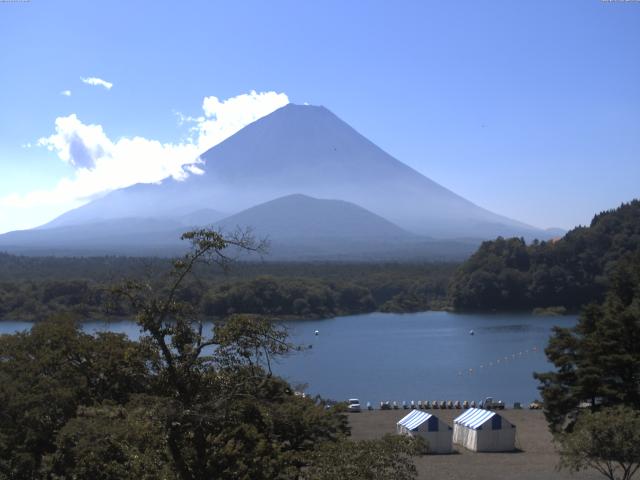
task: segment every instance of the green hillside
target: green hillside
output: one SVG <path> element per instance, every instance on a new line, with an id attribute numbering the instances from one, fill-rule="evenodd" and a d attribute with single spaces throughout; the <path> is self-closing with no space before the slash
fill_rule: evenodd
<path id="1" fill-rule="evenodd" d="M 484 242 L 475 254 L 459 267 L 449 287 L 449 296 L 452 306 L 457 310 L 520 310 L 561 306 L 569 310 L 576 310 L 586 303 L 602 300 L 608 285 L 608 278 L 622 256 L 640 249 L 640 200 L 634 200 L 613 210 L 603 212 L 595 216 L 589 227 L 576 227 L 559 240 L 543 242 L 535 241 L 528 246 L 523 239 L 515 238 L 505 239 L 500 237 L 493 241 Z"/>

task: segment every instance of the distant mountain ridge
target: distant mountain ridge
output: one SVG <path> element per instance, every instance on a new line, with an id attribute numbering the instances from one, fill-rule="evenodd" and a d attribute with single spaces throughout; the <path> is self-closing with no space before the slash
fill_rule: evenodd
<path id="1" fill-rule="evenodd" d="M 387 220 L 352 203 L 341 200 L 317 199 L 301 194 L 294 194 L 278 198 L 248 209 L 219 221 L 214 225 L 228 231 L 238 227 L 250 226 L 258 236 L 267 236 L 280 239 L 317 239 L 321 238 L 348 239 L 369 239 L 373 241 L 377 239 L 406 239 L 416 237 Z"/>
<path id="2" fill-rule="evenodd" d="M 205 225 L 226 233 L 249 228 L 258 240 L 266 239 L 269 243 L 268 259 L 280 260 L 357 260 L 426 259 L 455 260 L 467 257 L 478 244 L 473 242 L 439 242 L 409 233 L 381 217 L 351 203 L 339 200 L 316 199 L 298 193 L 261 204 L 215 222 L 203 221 L 216 213 L 206 210 L 182 217 L 182 222 L 163 219 L 141 218 L 108 219 L 93 223 L 58 226 L 28 231 L 11 232 L 0 236 L 0 250 L 32 255 L 82 255 L 121 254 L 141 256 L 173 256 L 181 253 L 187 245 L 179 240 L 182 233 L 192 228 Z"/>
<path id="3" fill-rule="evenodd" d="M 390 225 L 407 235 L 421 236 L 443 241 L 458 238 L 478 240 L 494 238 L 498 235 L 549 238 L 554 234 L 493 213 L 474 204 L 434 182 L 386 153 L 324 107 L 289 104 L 247 126 L 226 140 L 201 155 L 205 163 L 203 175 L 192 175 L 183 182 L 168 178 L 159 184 L 139 184 L 112 192 L 81 207 L 66 213 L 33 231 L 0 235 L 0 247 L 12 244 L 18 238 L 25 244 L 46 248 L 53 240 L 44 232 L 60 228 L 79 227 L 76 245 L 80 248 L 108 243 L 105 238 L 93 243 L 91 233 L 82 234 L 83 226 L 90 231 L 96 224 L 137 218 L 153 232 L 153 243 L 172 245 L 173 239 L 162 237 L 155 222 L 165 222 L 167 235 L 175 231 L 175 225 L 213 224 L 243 211 L 244 222 L 260 224 L 264 231 L 295 231 L 299 241 L 305 236 L 305 228 L 294 228 L 305 220 L 295 213 L 295 202 L 288 206 L 282 218 L 272 213 L 268 215 L 270 227 L 260 215 L 251 215 L 244 210 L 295 194 L 346 202 L 378 217 L 375 222 L 371 216 L 359 228 L 379 228 L 388 233 Z M 149 236 L 137 227 L 129 239 L 142 250 Z M 346 227 L 337 223 L 331 229 L 325 228 L 326 235 L 339 235 Z M 307 222 L 306 232 L 318 225 Z M 335 215 L 327 220 L 337 222 L 341 217 Z"/>

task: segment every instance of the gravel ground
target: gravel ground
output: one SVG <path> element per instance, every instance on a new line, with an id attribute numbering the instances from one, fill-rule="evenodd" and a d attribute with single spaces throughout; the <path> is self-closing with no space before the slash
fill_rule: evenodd
<path id="1" fill-rule="evenodd" d="M 566 471 L 556 470 L 559 458 L 556 452 L 542 412 L 527 410 L 506 410 L 499 413 L 516 426 L 516 452 L 506 453 L 474 453 L 454 444 L 454 453 L 450 455 L 428 455 L 415 459 L 419 474 L 418 479 L 451 480 L 455 479 L 474 480 L 494 480 L 507 479 L 530 480 L 592 480 L 604 478 L 594 471 L 584 472 L 572 475 Z M 387 433 L 395 433 L 396 422 L 409 412 L 404 410 L 378 411 L 379 410 L 348 414 L 354 440 L 379 438 Z M 441 419 L 453 427 L 453 419 L 460 414 L 461 410 L 435 410 L 431 411 Z"/>

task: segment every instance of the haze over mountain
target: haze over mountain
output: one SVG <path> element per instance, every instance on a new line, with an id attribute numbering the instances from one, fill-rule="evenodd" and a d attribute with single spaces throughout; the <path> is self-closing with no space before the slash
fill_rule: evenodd
<path id="1" fill-rule="evenodd" d="M 50 247 L 59 228 L 81 227 L 76 242 L 78 247 L 108 244 L 106 237 L 98 238 L 91 232 L 105 230 L 110 222 L 126 219 L 146 219 L 137 226 L 123 229 L 133 234 L 128 240 L 144 241 L 146 227 L 154 235 L 154 242 L 174 243 L 158 232 L 175 232 L 177 226 L 215 223 L 224 217 L 249 209 L 218 224 L 251 226 L 279 239 L 288 235 L 288 243 L 306 244 L 306 239 L 322 236 L 354 240 L 358 229 L 361 237 L 373 242 L 376 234 L 387 241 L 394 235 L 405 240 L 413 234 L 436 239 L 491 239 L 499 235 L 549 238 L 550 233 L 488 211 L 455 194 L 387 154 L 324 107 L 290 104 L 251 124 L 202 155 L 205 173 L 191 176 L 182 181 L 167 179 L 159 184 L 140 184 L 112 192 L 86 205 L 66 213 L 35 230 L 0 236 L 0 246 L 14 245 L 18 237 L 23 245 Z M 321 216 L 319 204 L 306 197 L 287 197 L 296 193 L 321 199 L 342 200 L 341 215 Z M 277 202 L 250 208 L 279 198 Z"/>
<path id="2" fill-rule="evenodd" d="M 296 193 L 255 206 L 216 222 L 199 221 L 212 218 L 212 212 L 202 211 L 182 218 L 182 222 L 166 219 L 140 218 L 107 219 L 93 223 L 57 226 L 28 231 L 16 231 L 0 236 L 0 248 L 15 253 L 33 255 L 84 255 L 121 254 L 143 256 L 173 256 L 181 253 L 187 245 L 179 240 L 183 232 L 193 227 L 205 225 L 229 233 L 250 227 L 254 236 L 269 241 L 268 260 L 407 260 L 411 259 L 434 260 L 457 260 L 468 257 L 477 247 L 477 242 L 433 240 L 410 233 L 379 216 L 351 203 L 339 200 L 317 199 Z"/>
<path id="3" fill-rule="evenodd" d="M 339 260 L 344 259 L 373 260 L 407 259 L 412 258 L 449 260 L 464 258 L 474 250 L 474 244 L 462 242 L 438 242 L 407 232 L 385 219 L 355 204 L 340 200 L 316 199 L 302 194 L 295 194 L 276 199 L 250 208 L 216 223 L 214 227 L 230 231 L 250 225 L 256 237 L 269 239 L 269 258 L 278 259 L 312 260 L 325 259 Z"/>

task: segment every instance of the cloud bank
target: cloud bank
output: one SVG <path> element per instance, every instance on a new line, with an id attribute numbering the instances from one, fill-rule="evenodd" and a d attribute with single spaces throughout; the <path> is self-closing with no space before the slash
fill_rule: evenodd
<path id="1" fill-rule="evenodd" d="M 85 124 L 75 113 L 55 119 L 55 131 L 52 135 L 38 139 L 37 145 L 45 148 L 74 169 L 70 177 L 64 178 L 51 190 L 34 191 L 23 195 L 14 194 L 0 198 L 0 211 L 5 210 L 4 215 L 0 215 L 0 232 L 18 228 L 29 228 L 43 223 L 64 212 L 81 205 L 102 194 L 138 183 L 155 183 L 169 177 L 184 181 L 189 175 L 202 174 L 205 166 L 198 156 L 254 121 L 289 103 L 287 95 L 283 93 L 254 91 L 221 101 L 216 97 L 205 97 L 202 104 L 203 116 L 189 117 L 179 114 L 181 122 L 191 124 L 189 137 L 181 143 L 164 143 L 138 136 L 112 139 L 100 124 Z M 32 218 L 30 224 L 18 219 Z"/>
<path id="2" fill-rule="evenodd" d="M 109 90 L 113 87 L 113 83 L 107 81 L 97 77 L 81 77 L 81 81 L 86 84 L 94 86 L 101 86 L 108 90 Z"/>

